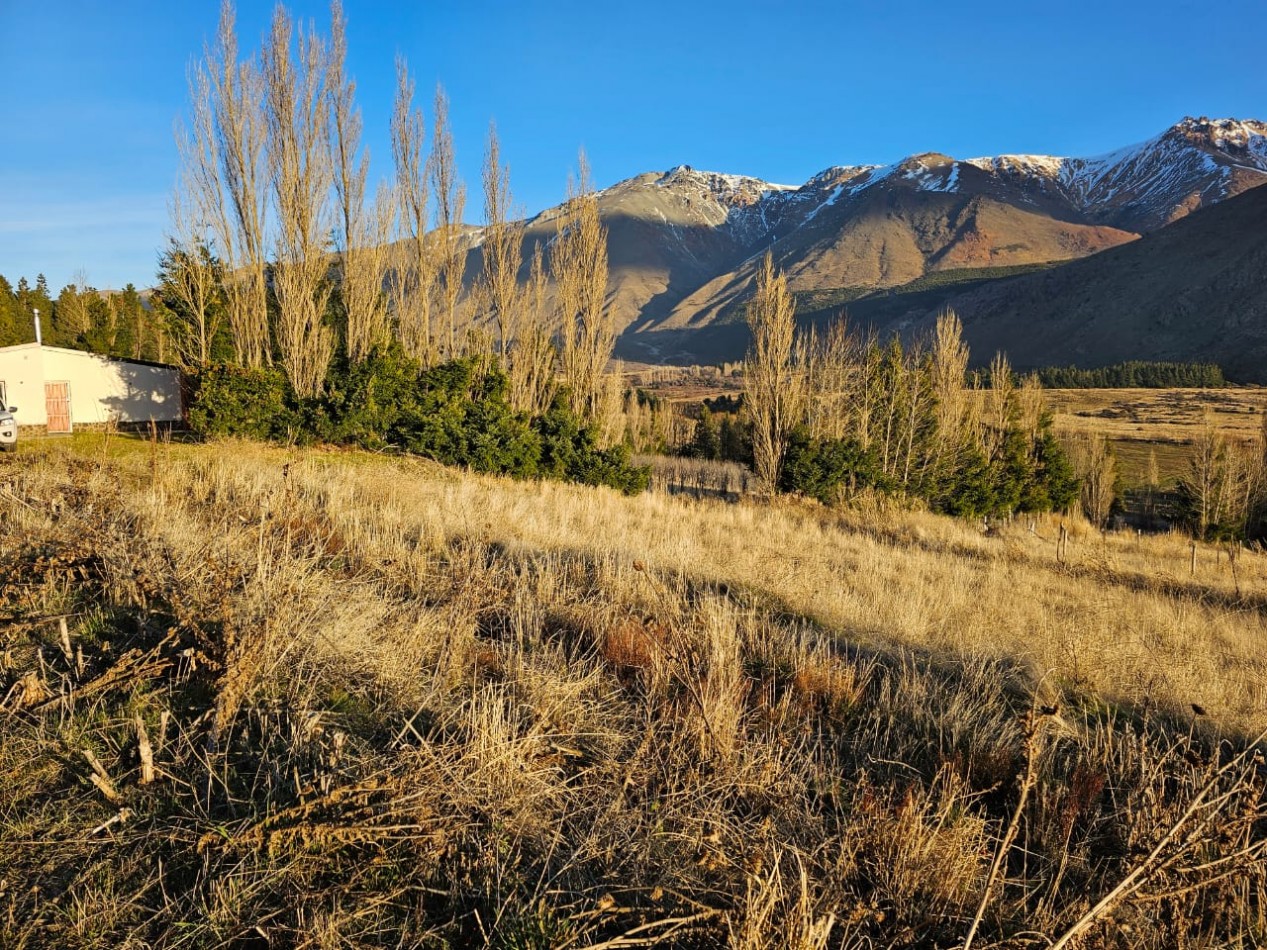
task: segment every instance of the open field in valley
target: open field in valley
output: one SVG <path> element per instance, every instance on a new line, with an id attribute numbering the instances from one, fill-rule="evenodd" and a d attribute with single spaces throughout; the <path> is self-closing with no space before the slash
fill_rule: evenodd
<path id="1" fill-rule="evenodd" d="M 1127 486 L 1140 484 L 1145 477 L 1150 454 L 1155 454 L 1163 484 L 1172 482 L 1185 473 L 1190 455 L 1189 446 L 1208 422 L 1231 441 L 1249 441 L 1261 432 L 1263 414 L 1267 411 L 1267 389 L 1255 388 L 1214 389 L 1092 389 L 1046 390 L 1046 395 L 1057 431 L 1076 434 L 1099 433 L 1112 442 Z"/>

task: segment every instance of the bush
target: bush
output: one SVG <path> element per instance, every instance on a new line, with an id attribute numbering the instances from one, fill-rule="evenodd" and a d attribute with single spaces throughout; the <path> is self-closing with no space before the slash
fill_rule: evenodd
<path id="1" fill-rule="evenodd" d="M 534 421 L 534 428 L 541 440 L 541 474 L 546 477 L 594 485 L 610 485 L 627 494 L 635 494 L 645 490 L 650 480 L 650 468 L 630 465 L 628 446 L 620 445 L 604 450 L 599 448 L 593 430 L 583 425 L 567 407 L 565 394 L 559 393 L 545 414 Z"/>
<path id="2" fill-rule="evenodd" d="M 883 481 L 876 460 L 854 440 L 814 440 L 801 428 L 791 434 L 780 478 L 779 490 L 806 494 L 826 504 L 836 501 L 844 490 L 852 491 L 864 487 L 879 487 Z"/>
<path id="3" fill-rule="evenodd" d="M 188 413 L 189 425 L 195 433 L 208 437 L 236 436 L 264 440 L 285 440 L 298 426 L 299 420 L 294 410 L 294 397 L 284 373 L 276 369 L 248 369 L 225 364 L 216 364 L 205 368 L 192 379 Z"/>
<path id="4" fill-rule="evenodd" d="M 524 478 L 545 477 L 596 485 L 609 485 L 629 494 L 646 490 L 650 470 L 630 465 L 627 447 L 599 448 L 594 431 L 580 423 L 559 397 L 544 416 L 535 419 L 515 411 L 509 403 L 507 379 L 498 367 L 473 358 L 455 360 L 426 369 L 394 345 L 358 363 L 333 366 L 324 394 L 314 399 L 298 400 L 279 370 L 248 370 L 226 365 L 209 366 L 193 380 L 189 421 L 196 432 L 205 436 L 240 436 L 264 440 L 322 441 L 377 450 L 395 448 L 476 471 Z"/>
<path id="5" fill-rule="evenodd" d="M 422 373 L 417 384 L 417 409 L 404 436 L 404 447 L 409 451 L 449 464 L 466 466 L 481 472 L 530 477 L 537 474 L 541 448 L 525 416 L 515 413 L 508 403 L 506 378 L 497 368 L 483 368 L 477 360 L 468 358 L 439 365 Z"/>
<path id="6" fill-rule="evenodd" d="M 956 516 L 969 517 L 1032 511 L 1065 510 L 1078 496 L 1081 485 L 1061 445 L 1045 424 L 1032 442 L 1022 430 L 1015 428 L 1006 431 L 998 457 L 990 461 L 976 444 L 963 445 L 952 459 L 933 466 L 928 474 L 911 482 L 905 491 L 926 501 L 932 510 Z M 890 494 L 900 490 L 885 474 L 878 459 L 855 440 L 814 440 L 802 429 L 791 434 L 779 483 L 780 491 L 804 494 L 829 504 L 858 489 L 873 488 Z"/>
<path id="7" fill-rule="evenodd" d="M 416 426 L 421 410 L 418 402 L 421 365 L 396 345 L 385 350 L 377 349 L 365 361 L 349 366 L 345 363 L 332 368 L 324 397 L 313 401 L 312 426 L 317 437 L 324 441 L 341 444 L 352 444 L 375 450 L 404 444 L 406 434 Z"/>

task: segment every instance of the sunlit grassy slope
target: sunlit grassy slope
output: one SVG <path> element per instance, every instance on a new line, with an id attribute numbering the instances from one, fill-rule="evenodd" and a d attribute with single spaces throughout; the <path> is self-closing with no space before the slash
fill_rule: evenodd
<path id="1" fill-rule="evenodd" d="M 705 502 L 476 477 L 417 461 L 245 445 L 170 446 L 120 441 L 34 442 L 0 464 L 0 944 L 19 946 L 223 945 L 580 947 L 585 946 L 952 946 L 976 927 L 976 946 L 1022 946 L 1039 938 L 1095 946 L 1249 946 L 1264 939 L 1263 798 L 1251 741 L 1267 720 L 1267 558 L 1200 548 L 1195 575 L 1183 540 L 1099 534 L 1072 522 L 1068 555 L 1056 561 L 1057 519 L 983 526 L 890 510 Z"/>

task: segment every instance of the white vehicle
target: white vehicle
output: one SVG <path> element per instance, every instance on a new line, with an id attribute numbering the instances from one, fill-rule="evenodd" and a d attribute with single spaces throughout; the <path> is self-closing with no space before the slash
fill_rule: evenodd
<path id="1" fill-rule="evenodd" d="M 0 407 L 0 451 L 12 452 L 16 449 L 17 439 L 17 423 L 13 414 L 17 411 L 16 407 L 10 406 L 7 411 Z"/>

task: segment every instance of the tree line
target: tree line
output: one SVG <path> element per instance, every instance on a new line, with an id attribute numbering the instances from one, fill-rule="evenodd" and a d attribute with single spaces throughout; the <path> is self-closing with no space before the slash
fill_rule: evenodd
<path id="1" fill-rule="evenodd" d="M 494 356 L 507 377 L 508 399 L 518 411 L 540 415 L 560 393 L 573 412 L 609 442 L 615 438 L 622 393 L 618 379 L 607 372 L 616 334 L 607 302 L 606 237 L 583 154 L 550 245 L 526 248 L 495 126 L 489 128 L 482 175 L 484 226 L 475 234 L 464 223 L 467 192 L 458 170 L 444 90 L 437 86 L 429 122 L 415 103 L 415 86 L 406 63 L 399 60 L 391 124 L 392 174 L 372 187 L 354 81 L 346 70 L 346 20 L 339 3 L 333 4 L 328 38 L 295 23 L 280 6 L 257 55 L 240 51 L 231 4 L 224 3 L 216 41 L 191 76 L 191 119 L 180 135 L 181 181 L 173 206 L 173 232 L 162 262 L 157 298 L 170 313 L 179 357 L 194 368 L 222 360 L 247 369 L 279 368 L 298 398 L 319 398 L 335 375 L 395 348 L 427 370 L 445 361 Z M 468 252 L 478 238 L 482 272 L 466 274 Z"/>
<path id="2" fill-rule="evenodd" d="M 278 6 L 257 52 L 242 51 L 230 1 L 222 4 L 216 37 L 191 73 L 189 119 L 177 135 L 181 166 L 156 285 L 145 306 L 133 287 L 114 295 L 97 294 L 82 280 L 51 301 L 44 281 L 0 293 L 0 332 L 18 343 L 35 307 L 53 321 L 45 341 L 122 356 L 172 360 L 185 368 L 191 382 L 191 421 L 199 431 L 401 445 L 484 470 L 526 475 L 572 473 L 578 466 L 556 464 L 558 432 L 567 432 L 588 473 L 624 489 L 638 484 L 637 470 L 628 466 L 626 441 L 654 441 L 665 420 L 623 390 L 620 374 L 609 371 L 616 332 L 606 298 L 608 275 L 606 236 L 583 152 L 550 240 L 527 247 L 495 128 L 490 122 L 482 172 L 483 227 L 465 225 L 466 188 L 459 173 L 444 90 L 437 85 L 429 121 L 415 102 L 415 85 L 404 59 L 399 60 L 391 122 L 392 174 L 372 181 L 354 80 L 347 71 L 346 17 L 336 0 L 325 35 Z M 429 440 L 417 408 L 441 401 L 469 437 Z M 484 441 L 509 440 L 494 450 L 473 448 L 475 420 L 507 414 L 515 424 L 492 425 Z M 478 244 L 481 272 L 467 274 L 468 252 Z M 513 460 L 532 438 L 545 441 Z M 272 420 L 263 430 L 252 421 L 263 414 Z M 229 405 L 242 414 L 233 420 L 222 410 Z"/>
<path id="3" fill-rule="evenodd" d="M 1040 382 L 1047 388 L 1221 388 L 1229 385 L 1220 367 L 1212 363 L 1127 361 L 1093 369 L 1084 369 L 1073 366 L 1041 368 L 1035 371 Z"/>
<path id="4" fill-rule="evenodd" d="M 170 340 L 162 323 L 152 319 L 141 293 L 130 283 L 121 291 L 99 291 L 88 284 L 86 275 L 80 273 L 53 298 L 46 280 L 41 273 L 32 286 L 24 276 L 18 279 L 16 286 L 0 274 L 0 347 L 35 341 L 34 314 L 39 311 L 43 340 L 46 344 L 81 349 L 123 358 L 165 361 L 169 356 Z"/>
<path id="5" fill-rule="evenodd" d="M 206 380 L 196 388 L 193 422 L 205 431 L 237 432 L 261 405 L 272 406 L 267 435 L 397 446 L 481 470 L 605 482 L 629 491 L 645 484 L 645 474 L 628 465 L 620 377 L 608 371 L 616 334 L 605 298 L 608 276 L 606 237 L 583 153 L 549 246 L 525 248 L 524 221 L 518 218 L 495 127 L 490 124 L 482 173 L 484 226 L 478 231 L 482 271 L 465 273 L 473 235 L 464 223 L 466 189 L 458 170 L 444 89 L 436 87 L 429 130 L 405 61 L 399 60 L 391 126 L 393 174 L 371 190 L 354 82 L 346 72 L 346 20 L 337 1 L 332 7 L 329 39 L 296 25 L 279 6 L 257 57 L 239 53 L 231 4 L 223 4 L 217 42 L 192 76 L 192 121 L 181 137 L 182 183 L 173 206 L 173 235 L 163 262 L 158 296 L 173 315 L 183 360 Z M 245 415 L 229 419 L 221 406 L 234 405 Z"/>
<path id="6" fill-rule="evenodd" d="M 706 406 L 690 447 L 691 454 L 749 462 L 768 489 L 810 495 L 826 502 L 863 490 L 923 499 L 934 510 L 964 516 L 1065 509 L 1079 497 L 1080 479 L 1052 430 L 1040 383 L 1031 375 L 1018 383 L 1003 355 L 994 358 L 989 387 L 967 386 L 969 354 L 958 318 L 951 311 L 940 315 L 931 338 L 906 345 L 896 336 L 884 343 L 872 333 L 860 334 L 839 319 L 820 334 L 817 330 L 798 331 L 786 276 L 777 272 L 767 254 L 747 316 L 753 339 L 745 365 L 742 413 L 722 412 L 720 425 Z"/>

